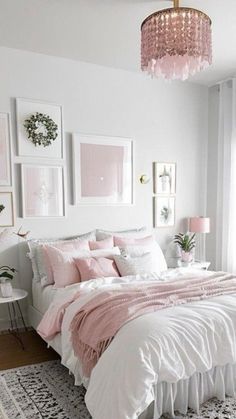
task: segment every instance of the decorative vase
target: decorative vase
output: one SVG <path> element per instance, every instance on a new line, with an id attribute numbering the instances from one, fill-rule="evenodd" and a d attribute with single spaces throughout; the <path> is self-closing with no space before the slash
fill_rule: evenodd
<path id="1" fill-rule="evenodd" d="M 191 252 L 185 252 L 183 249 L 181 252 L 181 261 L 183 266 L 188 266 L 193 260 L 193 256 Z"/>
<path id="2" fill-rule="evenodd" d="M 10 281 L 5 279 L 4 281 L 4 278 L 0 284 L 0 286 L 2 297 L 7 298 L 12 297 L 13 291 L 12 285 Z"/>

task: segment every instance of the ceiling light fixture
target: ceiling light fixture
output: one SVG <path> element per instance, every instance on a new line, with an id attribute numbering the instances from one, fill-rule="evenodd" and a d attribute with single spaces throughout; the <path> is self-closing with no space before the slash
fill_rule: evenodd
<path id="1" fill-rule="evenodd" d="M 172 80 L 177 79 L 185 80 L 190 76 L 208 67 L 212 62 L 212 44 L 211 19 L 203 12 L 192 8 L 182 7 L 179 6 L 179 0 L 173 0 L 174 7 L 157 11 L 146 18 L 143 22 L 141 28 L 141 69 L 153 76 Z"/>

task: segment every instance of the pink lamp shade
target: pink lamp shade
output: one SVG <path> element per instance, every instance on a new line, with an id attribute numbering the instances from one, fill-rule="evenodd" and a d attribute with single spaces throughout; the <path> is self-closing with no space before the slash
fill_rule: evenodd
<path id="1" fill-rule="evenodd" d="M 189 219 L 189 231 L 195 233 L 209 233 L 210 231 L 210 218 L 206 217 L 193 217 Z"/>

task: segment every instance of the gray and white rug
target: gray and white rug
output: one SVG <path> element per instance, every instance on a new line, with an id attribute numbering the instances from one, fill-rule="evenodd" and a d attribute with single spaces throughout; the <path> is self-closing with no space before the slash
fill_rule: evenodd
<path id="1" fill-rule="evenodd" d="M 91 419 L 84 402 L 85 391 L 83 387 L 75 387 L 73 377 L 68 374 L 68 370 L 60 364 L 60 361 L 51 361 L 43 363 L 4 371 L 0 371 L 0 419 Z M 236 399 L 228 398 L 224 402 L 214 399 L 204 404 L 199 415 L 189 411 L 188 416 L 177 415 L 176 419 L 190 418 L 193 419 L 236 419 Z"/>

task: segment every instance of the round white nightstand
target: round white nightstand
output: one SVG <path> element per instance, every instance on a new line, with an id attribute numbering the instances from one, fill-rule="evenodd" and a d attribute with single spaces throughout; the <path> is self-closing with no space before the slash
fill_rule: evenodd
<path id="1" fill-rule="evenodd" d="M 20 289 L 17 289 L 13 288 L 13 293 L 11 297 L 1 297 L 1 294 L 0 297 L 0 304 L 7 304 L 10 324 L 11 328 L 7 330 L 14 335 L 20 343 L 23 349 L 25 349 L 21 338 L 19 330 L 18 323 L 17 310 L 20 317 L 20 318 L 25 331 L 27 331 L 27 329 L 23 315 L 21 309 L 19 302 L 19 301 L 24 299 L 28 296 L 28 292 L 24 290 Z"/>

